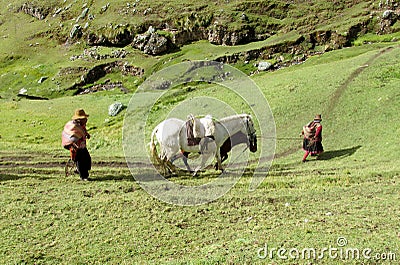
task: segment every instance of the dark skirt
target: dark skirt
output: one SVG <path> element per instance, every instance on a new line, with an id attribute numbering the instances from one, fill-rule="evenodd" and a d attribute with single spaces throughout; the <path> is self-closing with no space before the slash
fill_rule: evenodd
<path id="1" fill-rule="evenodd" d="M 310 152 L 312 154 L 319 154 L 323 152 L 324 151 L 323 148 L 321 141 L 315 141 L 305 138 L 304 137 L 303 144 L 303 150 L 306 151 Z"/>
<path id="2" fill-rule="evenodd" d="M 89 170 L 91 170 L 91 157 L 86 147 L 82 149 L 78 149 L 76 155 L 76 162 L 77 166 L 81 179 L 87 179 L 89 176 Z"/>

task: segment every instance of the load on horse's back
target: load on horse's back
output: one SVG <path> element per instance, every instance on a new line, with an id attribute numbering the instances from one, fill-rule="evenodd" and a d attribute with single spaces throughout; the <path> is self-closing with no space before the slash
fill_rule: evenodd
<path id="1" fill-rule="evenodd" d="M 186 123 L 186 128 L 187 142 L 189 146 L 194 146 L 199 144 L 202 137 L 203 138 L 204 136 L 204 127 L 201 127 L 201 124 L 199 118 L 196 118 L 193 114 L 189 114 L 187 118 Z"/>
<path id="2" fill-rule="evenodd" d="M 211 115 L 207 115 L 203 118 L 196 117 L 192 114 L 187 116 L 186 124 L 186 128 L 187 142 L 188 146 L 195 146 L 200 145 L 200 152 L 207 150 L 208 146 L 211 142 L 215 140 L 214 135 L 215 129 L 215 125 L 213 119 Z M 184 160 L 185 164 L 188 169 L 189 167 L 187 164 L 185 158 Z"/>
<path id="3" fill-rule="evenodd" d="M 213 119 L 211 115 L 206 115 L 203 120 L 203 122 L 205 129 L 205 135 L 203 136 L 208 137 L 214 139 L 215 127 L 215 125 Z"/>
<path id="4" fill-rule="evenodd" d="M 199 144 L 201 139 L 207 137 L 213 139 L 214 139 L 215 125 L 213 119 L 211 115 L 206 115 L 203 119 L 202 117 L 200 121 L 200 118 L 196 117 L 192 114 L 190 114 L 187 118 L 186 124 L 187 134 L 188 144 L 191 145 L 197 145 Z"/>

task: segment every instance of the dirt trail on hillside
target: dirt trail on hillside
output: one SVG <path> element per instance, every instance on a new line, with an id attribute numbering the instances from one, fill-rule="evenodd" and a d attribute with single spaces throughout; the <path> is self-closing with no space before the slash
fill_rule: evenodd
<path id="1" fill-rule="evenodd" d="M 323 113 L 325 117 L 328 116 L 328 118 L 337 105 L 341 97 L 345 91 L 354 80 L 356 78 L 368 67 L 378 58 L 387 52 L 391 51 L 395 47 L 388 47 L 381 50 L 377 53 L 372 56 L 366 63 L 358 68 L 353 72 L 350 75 L 335 91 L 330 99 L 326 108 L 322 113 Z M 282 152 L 275 154 L 275 158 L 279 158 L 287 156 L 296 152 L 301 148 L 296 144 L 296 146 L 290 148 Z"/>
<path id="2" fill-rule="evenodd" d="M 351 74 L 345 81 L 334 93 L 329 102 L 329 104 L 327 108 L 326 108 L 324 112 L 326 116 L 329 116 L 337 105 L 338 102 L 340 98 L 351 82 L 353 82 L 356 77 L 357 77 L 368 67 L 378 58 L 387 52 L 391 51 L 394 47 L 389 47 L 382 50 L 381 50 L 369 59 L 365 64 L 361 66 L 352 73 Z"/>
<path id="3" fill-rule="evenodd" d="M 47 157 L 50 162 L 36 161 L 39 156 L 42 157 L 42 155 L 32 153 L 20 156 L 16 154 L 2 152 L 0 155 L 0 171 L 12 170 L 14 168 L 18 168 L 22 169 L 27 168 L 55 168 L 62 167 L 66 164 L 67 157 L 65 161 L 58 161 L 60 160 L 49 157 Z M 353 72 L 350 75 L 335 91 L 330 99 L 326 108 L 323 112 L 325 117 L 331 114 L 337 105 L 341 97 L 350 84 L 369 66 L 378 58 L 384 54 L 395 48 L 393 47 L 389 47 L 379 51 L 375 54 L 363 65 L 358 68 Z M 122 161 L 97 161 L 93 163 L 95 167 L 106 167 L 127 168 L 126 162 Z M 296 145 L 280 153 L 276 153 L 274 157 L 277 158 L 285 157 L 296 152 L 300 149 L 299 144 L 296 143 Z M 139 163 L 135 166 L 139 168 L 145 168 L 149 165 Z M 299 137 L 299 143 L 301 140 Z"/>
<path id="4" fill-rule="evenodd" d="M 69 152 L 64 155 L 55 155 L 38 153 L 28 152 L 21 154 L 17 152 L 10 152 L 4 151 L 0 153 L 0 175 L 2 171 L 8 171 L 14 169 L 20 169 L 20 170 L 36 168 L 36 169 L 55 168 L 64 168 L 65 165 L 69 158 Z M 93 161 L 92 165 L 96 167 L 119 168 L 126 168 L 128 167 L 124 157 L 120 157 L 110 160 L 105 160 Z M 143 167 L 143 165 L 138 163 L 137 167 Z"/>

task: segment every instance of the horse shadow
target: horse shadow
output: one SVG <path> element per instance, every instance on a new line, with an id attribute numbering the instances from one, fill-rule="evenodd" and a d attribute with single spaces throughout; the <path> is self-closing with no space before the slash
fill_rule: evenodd
<path id="1" fill-rule="evenodd" d="M 341 158 L 351 156 L 360 148 L 363 147 L 360 145 L 349 148 L 336 150 L 328 151 L 326 151 L 319 155 L 317 159 L 320 160 L 329 160 L 335 158 Z"/>

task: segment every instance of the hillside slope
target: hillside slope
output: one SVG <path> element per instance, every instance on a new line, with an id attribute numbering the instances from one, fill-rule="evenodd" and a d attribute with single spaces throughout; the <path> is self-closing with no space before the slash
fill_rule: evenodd
<path id="1" fill-rule="evenodd" d="M 153 173 L 151 165 L 139 164 L 131 172 L 126 166 L 121 139 L 125 111 L 115 117 L 108 117 L 107 108 L 113 101 L 129 102 L 130 94 L 103 92 L 87 95 L 62 97 L 48 100 L 1 100 L 0 175 L 1 214 L 3 221 L 0 225 L 1 260 L 5 263 L 43 263 L 50 264 L 103 263 L 178 264 L 187 263 L 206 264 L 210 263 L 263 264 L 270 261 L 282 264 L 292 264 L 298 260 L 263 257 L 259 252 L 263 247 L 308 248 L 325 249 L 330 246 L 336 248 L 338 237 L 347 240 L 349 249 L 371 249 L 376 253 L 385 253 L 389 263 L 396 260 L 392 253 L 398 253 L 399 195 L 399 126 L 398 119 L 400 72 L 400 48 L 398 43 L 366 45 L 339 50 L 313 56 L 303 64 L 251 77 L 264 94 L 272 109 L 277 128 L 277 156 L 260 186 L 251 193 L 248 189 L 255 165 L 252 161 L 238 183 L 222 197 L 208 204 L 190 207 L 171 205 L 154 198 L 141 188 L 131 175 Z M 60 146 L 60 133 L 65 122 L 70 119 L 74 108 L 83 106 L 89 115 L 88 129 L 92 136 L 87 145 L 93 157 L 92 182 L 80 182 L 77 177 L 64 177 L 64 164 L 70 154 Z M 307 163 L 300 162 L 302 156 L 300 130 L 317 113 L 322 113 L 325 153 L 317 160 L 311 157 Z M 225 91 L 212 86 L 197 87 L 190 83 L 191 89 L 180 89 L 177 97 L 165 97 L 154 109 L 154 115 L 162 116 L 181 103 L 202 95 L 225 99 L 233 106 L 241 104 L 229 99 Z M 213 181 L 217 175 L 213 169 L 201 173 L 195 179 L 188 172 L 169 179 L 173 182 L 193 186 Z M 322 264 L 338 264 L 338 260 L 325 257 Z M 343 259 L 352 264 L 358 263 L 363 258 Z M 132 134 L 139 133 L 143 128 L 131 126 Z M 136 119 L 143 119 L 143 113 L 138 113 Z M 150 120 L 148 126 L 152 128 L 156 125 Z"/>
<path id="2" fill-rule="evenodd" d="M 357 163 L 368 163 L 372 160 L 383 161 L 388 165 L 397 161 L 396 138 L 399 128 L 395 123 L 399 102 L 398 85 L 400 81 L 399 64 L 400 48 L 398 44 L 376 44 L 345 49 L 314 56 L 303 64 L 273 72 L 256 75 L 253 80 L 262 91 L 270 105 L 275 120 L 278 138 L 277 143 L 276 158 L 286 160 L 299 160 L 301 139 L 297 137 L 302 127 L 316 113 L 322 113 L 324 121 L 324 144 L 327 150 L 342 150 L 359 146 L 363 148 L 356 152 L 364 157 Z M 115 117 L 108 116 L 108 105 L 119 100 L 126 106 L 131 98 L 131 94 L 112 93 L 104 91 L 99 93 L 77 96 L 71 96 L 49 100 L 30 100 L 10 101 L 2 99 L 2 111 L 1 120 L 2 124 L 9 124 L 2 132 L 0 141 L 10 150 L 36 150 L 40 152 L 48 152 L 65 153 L 59 147 L 59 138 L 55 137 L 72 114 L 73 109 L 84 106 L 86 111 L 91 114 L 89 126 L 93 137 L 90 141 L 90 150 L 97 156 L 123 157 L 121 137 L 125 111 Z M 225 90 L 221 90 L 213 86 L 198 86 L 190 84 L 186 87 L 180 88 L 169 96 L 164 96 L 158 105 L 148 106 L 154 116 L 147 121 L 150 131 L 160 119 L 183 102 L 190 102 L 191 98 L 211 96 L 240 111 L 242 103 L 234 98 L 229 97 Z M 144 109 L 139 115 L 138 120 L 148 110 Z M 131 128 L 139 133 L 142 128 Z M 386 128 L 392 124 L 391 130 Z"/>
<path id="3" fill-rule="evenodd" d="M 273 65 L 271 69 L 275 69 L 304 61 L 312 54 L 351 46 L 354 40 L 367 33 L 390 34 L 388 40 L 398 37 L 399 23 L 399 1 L 383 3 L 376 1 L 315 1 L 312 5 L 305 1 L 198 1 L 191 3 L 176 1 L 119 1 L 115 2 L 99 1 L 14 1 L 10 3 L 3 0 L 0 10 L 0 66 L 2 87 L 0 93 L 3 98 L 14 98 L 22 90 L 27 95 L 49 98 L 107 89 L 133 91 L 145 78 L 166 65 L 193 59 L 210 59 L 234 64 L 248 73 L 256 72 L 258 62 L 267 60 Z M 198 54 L 193 54 L 192 47 L 201 49 Z"/>
<path id="4" fill-rule="evenodd" d="M 53 0 L 9 1 L 0 0 L 0 229 L 0 261 L 5 264 L 292 264 L 312 263 L 321 264 L 395 263 L 399 257 L 399 198 L 400 155 L 399 146 L 400 66 L 399 1 L 369 1 L 353 0 L 331 1 L 256 1 L 160 1 L 156 0 L 112 1 Z M 244 102 L 240 96 L 212 82 L 189 82 L 167 90 L 155 104 L 142 100 L 139 110 L 130 117 L 140 125 L 150 112 L 145 127 L 126 122 L 127 108 L 116 116 L 108 115 L 109 105 L 118 101 L 127 106 L 138 87 L 154 73 L 181 62 L 207 59 L 228 63 L 246 73 L 263 94 L 272 111 L 276 128 L 276 150 L 272 166 L 256 172 L 262 181 L 255 191 L 248 190 L 261 151 L 275 146 L 259 146 L 258 152 L 249 154 L 249 164 L 232 163 L 245 170 L 236 185 L 220 198 L 207 204 L 188 207 L 172 205 L 151 196 L 134 177 L 155 175 L 153 165 L 147 164 L 148 152 L 139 152 L 147 147 L 149 133 L 161 119 L 180 107 L 182 117 L 193 112 L 193 102 L 201 98 L 209 99 L 198 114 L 214 114 L 210 102 L 214 99 L 227 109 L 245 112 L 260 101 Z M 87 143 L 93 163 L 89 182 L 80 181 L 78 175 L 65 177 L 64 167 L 70 153 L 61 146 L 61 131 L 75 109 L 82 107 L 90 115 L 87 127 L 91 136 Z M 317 159 L 311 156 L 306 164 L 302 162 L 300 129 L 318 113 L 322 114 L 324 154 Z M 168 179 L 173 183 L 201 187 L 219 178 L 220 174 L 210 167 L 195 177 L 186 171 Z M 122 135 L 126 128 L 133 135 L 131 145 L 139 162 L 127 167 Z M 294 255 L 297 249 L 297 257 L 280 259 L 278 248 Z M 258 71 L 259 62 L 270 62 L 272 71 Z M 341 253 L 335 257 L 323 256 L 328 247 Z M 136 137 L 147 129 L 146 143 Z M 269 137 L 262 134 L 256 121 L 258 137 Z M 261 157 L 261 166 L 271 157 Z M 311 250 L 316 248 L 318 257 L 312 256 Z M 267 248 L 276 250 L 268 257 Z M 237 150 L 247 153 L 242 144 Z M 238 162 L 230 152 L 231 162 Z M 162 192 L 168 191 L 168 186 L 162 186 Z"/>

